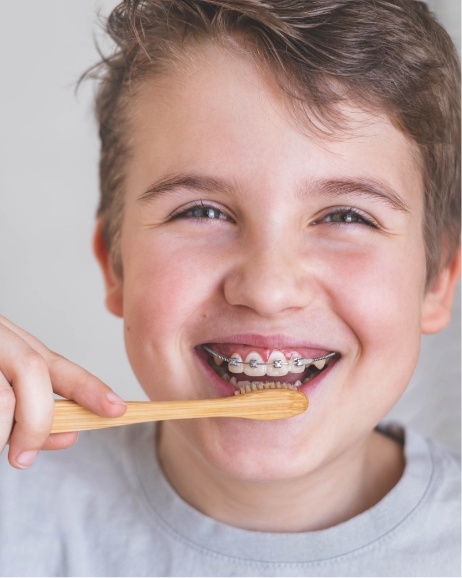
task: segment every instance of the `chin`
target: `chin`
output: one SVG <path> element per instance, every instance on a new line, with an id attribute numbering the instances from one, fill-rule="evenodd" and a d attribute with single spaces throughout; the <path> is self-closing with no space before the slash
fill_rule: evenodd
<path id="1" fill-rule="evenodd" d="M 286 423 L 252 422 L 242 423 L 239 419 L 240 423 L 220 424 L 220 434 L 216 429 L 212 438 L 206 434 L 190 440 L 208 464 L 223 475 L 243 481 L 273 481 L 296 478 L 300 477 L 316 467 L 318 456 L 300 436 L 295 437 L 288 434 L 287 419 Z"/>

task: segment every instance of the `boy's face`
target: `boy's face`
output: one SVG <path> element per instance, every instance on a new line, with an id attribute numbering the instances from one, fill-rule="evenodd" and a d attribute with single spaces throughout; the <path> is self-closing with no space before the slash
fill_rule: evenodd
<path id="1" fill-rule="evenodd" d="M 350 121 L 349 130 L 331 138 L 315 136 L 290 116 L 288 103 L 270 79 L 262 77 L 250 60 L 208 46 L 197 52 L 185 70 L 145 85 L 136 99 L 132 120 L 132 158 L 127 169 L 127 193 L 121 241 L 124 278 L 109 280 L 108 301 L 111 311 L 124 316 L 126 346 L 133 369 L 149 397 L 155 400 L 207 398 L 231 395 L 234 388 L 211 369 L 203 344 L 227 355 L 259 352 L 265 361 L 272 350 L 281 350 L 287 359 L 294 351 L 307 358 L 335 351 L 337 356 L 322 373 L 302 387 L 311 402 L 306 414 L 282 421 L 258 422 L 236 419 L 189 420 L 163 423 L 162 435 L 176 437 L 219 470 L 240 478 L 270 479 L 301 475 L 357 446 L 400 397 L 413 372 L 418 355 L 423 311 L 425 306 L 425 258 L 422 228 L 423 212 L 422 181 L 409 142 L 384 118 L 351 107 L 344 110 Z M 237 381 L 250 379 L 245 374 L 236 374 Z M 290 374 L 280 381 L 298 379 Z"/>

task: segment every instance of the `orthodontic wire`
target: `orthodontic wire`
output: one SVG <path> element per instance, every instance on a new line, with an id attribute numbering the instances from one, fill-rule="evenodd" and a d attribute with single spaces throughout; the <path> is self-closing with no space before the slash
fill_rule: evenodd
<path id="1" fill-rule="evenodd" d="M 258 362 L 252 358 L 249 362 L 240 361 L 236 358 L 233 357 L 229 358 L 215 352 L 209 347 L 203 344 L 202 348 L 209 353 L 214 356 L 234 366 L 239 364 L 248 365 L 252 367 L 255 367 L 263 365 L 266 366 L 272 366 L 279 369 L 283 365 L 290 365 L 290 362 L 287 361 L 277 360 L 271 363 L 265 362 Z M 297 358 L 291 361 L 297 365 L 301 367 L 302 363 L 306 365 L 322 360 L 330 358 L 336 355 L 335 351 L 325 355 L 310 359 L 302 358 Z"/>

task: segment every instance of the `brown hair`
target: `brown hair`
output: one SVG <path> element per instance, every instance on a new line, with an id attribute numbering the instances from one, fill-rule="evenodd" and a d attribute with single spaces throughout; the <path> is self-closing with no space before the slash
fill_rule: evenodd
<path id="1" fill-rule="evenodd" d="M 124 201 L 124 167 L 130 154 L 129 139 L 127 133 L 127 112 L 133 88 L 149 75 L 158 74 L 172 66 L 190 43 L 208 39 L 217 41 L 238 40 L 258 61 L 267 65 L 283 90 L 290 94 L 293 102 L 308 106 L 328 127 L 339 122 L 340 114 L 337 106 L 343 95 L 367 109 L 385 112 L 395 126 L 416 144 L 419 150 L 425 191 L 424 233 L 427 263 L 427 283 L 431 282 L 440 270 L 456 253 L 460 237 L 460 75 L 458 57 L 449 36 L 434 19 L 425 4 L 416 0 L 254 0 L 125 0 L 114 9 L 107 20 L 106 29 L 115 44 L 115 52 L 95 66 L 99 80 L 96 107 L 101 143 L 100 174 L 101 197 L 98 212 L 103 221 L 103 233 L 117 273 L 122 274 L 119 251 L 119 241 Z"/>

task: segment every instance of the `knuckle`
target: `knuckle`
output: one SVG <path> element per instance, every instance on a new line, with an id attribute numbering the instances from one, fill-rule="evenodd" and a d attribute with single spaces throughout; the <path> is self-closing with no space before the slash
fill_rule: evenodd
<path id="1" fill-rule="evenodd" d="M 31 351 L 25 354 L 21 359 L 21 368 L 23 372 L 34 374 L 39 374 L 48 373 L 48 367 L 46 362 L 42 356 L 35 351 L 31 350 Z"/>

